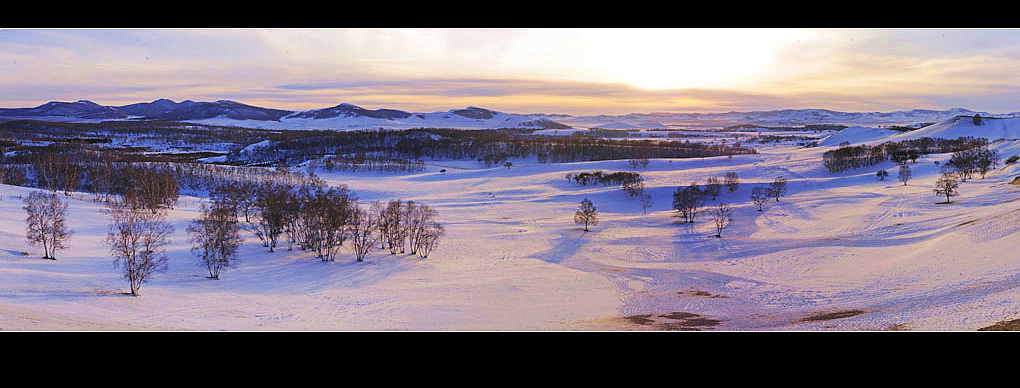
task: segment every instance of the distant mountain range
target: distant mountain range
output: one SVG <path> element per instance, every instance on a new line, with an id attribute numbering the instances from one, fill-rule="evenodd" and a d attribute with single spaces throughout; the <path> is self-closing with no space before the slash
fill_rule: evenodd
<path id="1" fill-rule="evenodd" d="M 770 126 L 793 126 L 813 124 L 874 125 L 906 125 L 927 122 L 937 122 L 958 116 L 979 114 L 983 116 L 1018 117 L 1020 113 L 996 115 L 959 108 L 940 111 L 919 109 L 904 111 L 856 113 L 841 112 L 822 109 L 791 109 L 764 111 L 715 113 L 658 113 L 618 115 L 574 116 L 559 114 L 516 114 L 499 112 L 476 107 L 429 113 L 415 113 L 392 109 L 367 109 L 346 103 L 327 108 L 299 111 L 264 108 L 226 100 L 211 102 L 197 102 L 189 100 L 177 102 L 167 99 L 159 99 L 154 101 L 118 106 L 103 106 L 87 100 L 72 102 L 51 102 L 32 108 L 0 108 L 0 118 L 90 122 L 113 120 L 144 120 L 183 121 L 207 124 L 273 129 L 338 129 L 446 127 L 472 129 L 495 128 L 522 128 L 555 130 L 577 128 L 620 129 L 652 129 L 669 130 L 716 128 L 740 124 Z"/>

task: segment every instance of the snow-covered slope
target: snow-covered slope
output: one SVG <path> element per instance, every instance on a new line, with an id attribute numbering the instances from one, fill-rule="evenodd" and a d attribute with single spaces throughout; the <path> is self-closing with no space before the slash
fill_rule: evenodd
<path id="1" fill-rule="evenodd" d="M 958 116 L 920 129 L 889 137 L 888 140 L 895 141 L 920 138 L 925 137 L 953 139 L 966 136 L 987 138 L 992 141 L 1003 139 L 1020 139 L 1020 118 L 994 118 L 982 117 L 980 125 L 975 125 L 973 116 Z"/>
<path id="2" fill-rule="evenodd" d="M 898 131 L 880 128 L 855 126 L 846 128 L 826 137 L 819 141 L 818 146 L 835 146 L 845 143 L 854 144 L 879 140 L 902 133 Z"/>
<path id="3" fill-rule="evenodd" d="M 896 168 L 894 162 L 833 174 L 820 165 L 822 148 L 787 147 L 727 158 L 653 159 L 646 169 L 634 169 L 626 160 L 541 164 L 532 159 L 513 159 L 513 168 L 484 168 L 474 161 L 429 160 L 425 171 L 407 174 L 315 171 L 331 185 L 347 184 L 365 207 L 374 200 L 409 199 L 435 207 L 447 232 L 428 259 L 376 249 L 360 264 L 345 246 L 336 262 L 322 263 L 307 251 L 279 249 L 271 254 L 246 230 L 238 262 L 217 280 L 207 279 L 188 248 L 186 228 L 206 199 L 185 196 L 169 214 L 175 229 L 167 272 L 156 274 L 136 298 L 123 295 L 127 284 L 102 243 L 108 221 L 102 205 L 79 193 L 69 198 L 70 248 L 56 252 L 58 260 L 39 259 L 39 249 L 26 244 L 21 200 L 31 189 L 0 184 L 0 270 L 0 329 L 9 330 L 598 330 L 972 330 L 1020 317 L 1020 262 L 1015 258 L 1020 245 L 1020 190 L 1010 183 L 1020 172 L 1020 164 L 1001 166 L 984 177 L 962 182 L 952 204 L 944 204 L 931 190 L 949 154 L 927 155 L 910 165 L 914 177 L 906 184 L 893 179 L 877 180 L 873 171 Z M 678 223 L 670 204 L 676 187 L 729 172 L 738 173 L 741 185 L 705 205 L 725 203 L 734 207 L 733 220 L 718 239 L 708 211 L 700 212 L 695 223 Z M 654 202 L 645 215 L 639 201 L 614 186 L 582 186 L 562 178 L 566 173 L 598 171 L 639 171 Z M 789 179 L 787 196 L 759 207 L 748 200 L 753 188 L 767 185 L 779 174 Z M 582 199 L 592 199 L 601 222 L 587 232 L 573 223 L 572 214 Z M 992 145 L 1004 158 L 1020 153 L 1020 141 L 1004 141 Z"/>

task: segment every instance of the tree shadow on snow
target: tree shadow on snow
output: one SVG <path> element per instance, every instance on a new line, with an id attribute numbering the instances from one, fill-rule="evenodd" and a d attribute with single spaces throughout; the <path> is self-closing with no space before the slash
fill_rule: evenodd
<path id="1" fill-rule="evenodd" d="M 589 240 L 597 235 L 596 230 L 591 229 L 585 232 L 582 228 L 573 228 L 563 231 L 559 231 L 560 237 L 552 241 L 553 248 L 534 257 L 549 263 L 560 264 L 565 260 L 577 254 L 580 250 Z"/>

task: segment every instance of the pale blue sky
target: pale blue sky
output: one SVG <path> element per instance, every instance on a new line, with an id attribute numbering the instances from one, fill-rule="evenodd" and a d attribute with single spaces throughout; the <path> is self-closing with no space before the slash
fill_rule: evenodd
<path id="1" fill-rule="evenodd" d="M 1000 113 L 1020 111 L 1020 30 L 1004 29 L 981 30 L 761 29 L 328 29 L 82 30 L 0 29 L 0 107 L 31 107 L 47 102 L 87 99 L 106 105 L 119 105 L 158 99 L 209 101 L 227 99 L 259 106 L 297 110 L 323 108 L 345 102 L 369 108 L 388 108 L 428 112 L 473 106 L 518 113 L 606 114 L 820 108 L 847 111 L 965 108 Z"/>

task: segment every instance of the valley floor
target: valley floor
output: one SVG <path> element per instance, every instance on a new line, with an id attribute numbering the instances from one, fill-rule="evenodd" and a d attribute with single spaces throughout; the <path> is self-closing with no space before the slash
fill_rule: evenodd
<path id="1" fill-rule="evenodd" d="M 315 172 L 332 184 L 347 184 L 366 207 L 372 200 L 409 199 L 435 206 L 447 232 L 428 259 L 376 250 L 359 264 L 348 249 L 335 262 L 323 263 L 309 253 L 283 246 L 270 254 L 248 231 L 236 266 L 212 281 L 191 255 L 185 229 L 204 199 L 182 195 L 179 207 L 169 212 L 177 232 L 169 250 L 170 267 L 141 288 L 141 298 L 124 295 L 127 285 L 102 243 L 109 222 L 102 205 L 87 198 L 70 198 L 68 226 L 75 231 L 69 249 L 57 252 L 57 260 L 41 260 L 39 250 L 26 244 L 21 200 L 31 189 L 0 184 L 0 330 L 521 330 L 763 330 L 972 330 L 1020 317 L 1020 193 L 1010 182 L 1020 171 L 1014 164 L 960 184 L 960 195 L 947 205 L 931 191 L 939 171 L 935 161 L 945 161 L 950 155 L 927 155 L 911 166 L 914 178 L 904 186 L 891 163 L 835 174 L 823 169 L 820 154 L 829 148 L 777 148 L 765 149 L 757 155 L 695 159 L 653 160 L 647 168 L 633 169 L 625 160 L 541 165 L 531 160 L 513 160 L 513 168 L 480 168 L 476 162 L 433 161 L 424 173 L 406 174 Z M 675 187 L 733 171 L 740 175 L 740 187 L 708 203 L 727 202 L 736 208 L 733 223 L 718 238 L 705 210 L 693 225 L 680 223 L 671 210 Z M 569 172 L 597 171 L 640 171 L 655 203 L 645 215 L 638 199 L 626 195 L 618 186 L 582 186 L 563 178 Z M 752 187 L 767 184 L 780 174 L 789 180 L 789 195 L 764 204 L 762 212 L 748 200 Z M 573 212 L 584 197 L 593 200 L 601 221 L 587 232 L 573 222 Z M 993 143 L 1004 159 L 1020 152 L 1018 142 Z M 882 167 L 891 175 L 882 182 L 873 173 Z"/>

